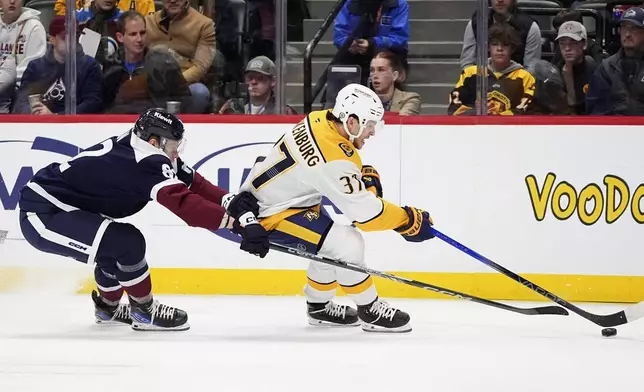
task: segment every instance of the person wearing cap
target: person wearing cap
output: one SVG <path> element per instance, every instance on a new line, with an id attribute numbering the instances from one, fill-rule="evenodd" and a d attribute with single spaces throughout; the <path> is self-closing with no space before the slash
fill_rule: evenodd
<path id="1" fill-rule="evenodd" d="M 570 114 L 586 114 L 585 99 L 589 86 L 589 81 L 596 67 L 595 61 L 592 57 L 584 55 L 587 48 L 588 41 L 586 28 L 580 23 L 576 21 L 567 21 L 560 26 L 556 40 L 563 60 L 555 66 L 560 70 L 564 84 Z"/>
<path id="2" fill-rule="evenodd" d="M 598 115 L 644 115 L 644 9 L 640 7 L 633 7 L 624 12 L 618 24 L 620 37 L 621 47 L 618 52 L 603 61 L 592 76 L 586 98 L 586 107 L 589 114 Z"/>
<path id="3" fill-rule="evenodd" d="M 576 21 L 583 25 L 583 16 L 579 10 L 564 9 L 553 18 L 552 25 L 554 30 L 558 32 L 562 24 L 569 21 Z M 608 57 L 608 52 L 604 49 L 600 43 L 590 37 L 587 37 L 586 43 L 586 47 L 584 54 L 593 58 L 598 65 L 604 59 Z M 557 41 L 555 40 L 552 63 L 557 64 L 563 62 L 563 59 Z"/>
<path id="4" fill-rule="evenodd" d="M 14 108 L 15 113 L 42 115 L 53 114 L 63 114 L 65 110 L 65 96 L 68 92 L 69 87 L 65 72 L 65 65 L 67 54 L 65 39 L 66 28 L 64 16 L 56 16 L 51 21 L 49 27 L 49 48 L 43 57 L 31 61 L 25 70 Z M 76 113 L 80 114 L 93 113 L 100 113 L 102 109 L 102 79 L 101 70 L 97 60 L 83 53 L 81 46 L 77 44 L 76 65 Z M 29 95 L 40 95 L 40 101 L 30 106 Z"/>
<path id="5" fill-rule="evenodd" d="M 272 60 L 265 56 L 258 56 L 249 61 L 244 72 L 245 82 L 248 87 L 248 99 L 233 98 L 229 100 L 223 105 L 219 111 L 220 114 L 250 114 L 254 115 L 267 114 L 280 114 L 275 105 L 275 101 L 274 90 L 276 82 L 276 67 Z M 286 106 L 286 114 L 296 114 L 292 107 Z"/>

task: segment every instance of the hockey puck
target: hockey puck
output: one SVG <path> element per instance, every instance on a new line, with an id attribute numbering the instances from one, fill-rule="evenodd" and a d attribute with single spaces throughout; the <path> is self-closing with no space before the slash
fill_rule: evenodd
<path id="1" fill-rule="evenodd" d="M 605 337 L 613 337 L 617 335 L 617 330 L 614 328 L 606 328 L 602 329 L 602 336 Z"/>

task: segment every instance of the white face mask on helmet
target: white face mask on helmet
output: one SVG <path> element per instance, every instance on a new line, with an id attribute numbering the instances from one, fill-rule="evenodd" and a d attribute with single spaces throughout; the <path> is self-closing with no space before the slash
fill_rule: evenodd
<path id="1" fill-rule="evenodd" d="M 372 128 L 376 131 L 381 130 L 385 122 L 383 121 L 384 109 L 381 100 L 376 93 L 367 87 L 354 83 L 346 86 L 340 90 L 336 98 L 334 106 L 331 113 L 342 122 L 349 137 L 350 142 L 352 143 L 362 135 L 365 130 Z M 347 124 L 348 119 L 352 115 L 357 116 L 359 123 L 359 130 L 357 134 L 352 133 Z"/>

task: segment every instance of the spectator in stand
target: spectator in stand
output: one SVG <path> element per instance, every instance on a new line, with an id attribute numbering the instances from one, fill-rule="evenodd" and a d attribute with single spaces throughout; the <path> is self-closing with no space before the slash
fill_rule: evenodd
<path id="1" fill-rule="evenodd" d="M 200 113 L 204 113 L 209 109 L 211 98 L 209 89 L 202 81 L 214 61 L 216 46 L 214 21 L 196 11 L 189 5 L 187 0 L 164 0 L 163 9 L 146 17 L 147 33 L 147 43 L 150 47 L 155 45 L 162 44 L 167 46 L 180 55 L 182 59 L 180 63 L 184 78 L 188 82 L 192 98 L 191 107 L 195 108 Z"/>
<path id="2" fill-rule="evenodd" d="M 90 3 L 88 7 L 76 11 L 76 16 L 80 31 L 86 28 L 96 32 L 101 35 L 102 39 L 96 53 L 87 53 L 91 56 L 96 58 L 103 69 L 105 69 L 117 61 L 117 45 L 116 41 L 117 21 L 123 12 L 117 7 L 116 0 L 95 0 Z"/>
<path id="3" fill-rule="evenodd" d="M 150 108 L 159 107 L 166 107 L 168 101 L 177 101 L 181 103 L 180 111 L 189 113 L 190 109 L 186 104 L 190 95 L 188 88 L 177 61 L 169 53 L 169 49 L 155 48 L 150 52 L 146 46 L 146 29 L 145 18 L 136 11 L 127 11 L 119 18 L 117 38 L 122 47 L 121 61 L 111 66 L 104 74 L 103 86 L 104 94 L 103 102 L 107 113 L 140 113 Z M 174 73 L 173 77 L 169 77 L 168 73 Z"/>
<path id="4" fill-rule="evenodd" d="M 116 1 L 118 8 L 124 12 L 130 10 L 134 10 L 143 15 L 153 14 L 155 11 L 155 5 L 153 0 L 120 0 Z M 65 15 L 66 11 L 66 0 L 56 0 L 54 7 L 55 15 Z M 80 10 L 91 7 L 91 0 L 76 0 L 76 10 Z"/>
<path id="5" fill-rule="evenodd" d="M 585 104 L 586 94 L 588 90 L 591 77 L 595 70 L 596 66 L 595 60 L 592 57 L 584 55 L 587 45 L 587 32 L 585 27 L 581 23 L 574 21 L 569 21 L 564 23 L 560 26 L 556 40 L 560 51 L 562 60 L 559 63 L 555 64 L 561 73 L 564 83 L 567 100 L 571 114 L 587 114 Z"/>
<path id="6" fill-rule="evenodd" d="M 420 95 L 414 92 L 405 92 L 400 90 L 398 80 L 403 70 L 402 64 L 397 56 L 391 51 L 380 52 L 372 59 L 370 67 L 370 74 L 371 88 L 377 93 L 381 100 L 386 111 L 397 112 L 401 115 L 417 115 L 420 111 L 421 99 Z"/>
<path id="7" fill-rule="evenodd" d="M 22 0 L 0 0 L 0 6 L 2 10 L 0 14 L 0 113 L 9 113 L 17 88 L 20 84 L 24 72 L 29 62 L 44 55 L 46 48 L 46 37 L 45 30 L 39 19 L 40 12 L 26 7 L 22 7 Z"/>
<path id="8" fill-rule="evenodd" d="M 540 28 L 534 19 L 526 14 L 517 10 L 516 0 L 491 0 L 492 8 L 489 13 L 488 18 L 488 30 L 496 23 L 504 22 L 512 26 L 515 30 L 518 36 L 518 43 L 512 55 L 512 60 L 528 69 L 530 66 L 541 58 L 541 45 L 542 45 Z M 464 35 L 464 41 L 460 60 L 461 70 L 476 63 L 477 27 L 477 12 L 475 11 L 470 21 L 466 27 Z"/>
<path id="9" fill-rule="evenodd" d="M 558 31 L 563 23 L 570 21 L 574 21 L 583 25 L 583 18 L 581 12 L 576 10 L 564 10 L 555 16 L 552 23 L 555 30 Z M 584 51 L 584 55 L 592 57 L 595 61 L 596 64 L 600 64 L 602 60 L 608 57 L 608 53 L 602 48 L 601 44 L 592 39 L 587 37 L 586 40 L 586 48 Z M 556 39 L 555 43 L 553 64 L 560 64 L 563 60 L 562 54 L 558 47 L 558 42 Z"/>
<path id="10" fill-rule="evenodd" d="M 52 19 L 49 28 L 49 38 L 50 46 L 43 57 L 30 61 L 24 73 L 14 108 L 14 113 L 43 115 L 50 114 L 59 114 L 65 112 L 65 97 L 68 88 L 65 73 L 66 48 L 65 39 L 65 16 L 57 16 Z M 77 105 L 76 110 L 77 114 L 100 113 L 102 109 L 102 83 L 100 66 L 95 59 L 84 54 L 78 44 L 77 61 L 76 95 Z M 30 108 L 29 95 L 39 94 L 42 101 Z"/>
<path id="11" fill-rule="evenodd" d="M 525 114 L 534 94 L 535 84 L 535 79 L 522 65 L 512 59 L 513 52 L 521 46 L 515 30 L 509 23 L 494 23 L 490 28 L 488 37 L 490 57 L 488 61 L 487 71 L 488 75 L 488 114 L 497 115 L 508 115 Z M 465 68 L 462 72 L 460 78 L 450 96 L 450 102 L 447 113 L 454 115 L 469 114 L 477 114 L 475 110 L 477 86 L 477 65 L 472 65 Z"/>
<path id="12" fill-rule="evenodd" d="M 274 91 L 276 80 L 276 67 L 272 60 L 265 56 L 259 56 L 250 60 L 245 69 L 245 82 L 248 87 L 248 98 L 233 98 L 227 101 L 219 110 L 219 114 L 249 114 L 253 115 L 272 114 L 279 114 L 275 102 L 275 96 Z M 285 114 L 298 114 L 289 106 L 285 106 Z"/>
<path id="13" fill-rule="evenodd" d="M 406 0 L 349 0 L 341 10 L 335 21 L 334 30 L 334 45 L 340 49 L 332 63 L 339 64 L 356 64 L 362 67 L 362 84 L 366 85 L 368 80 L 370 63 L 375 54 L 380 51 L 388 50 L 399 56 L 406 70 L 409 34 L 409 8 Z"/>
<path id="14" fill-rule="evenodd" d="M 592 76 L 586 98 L 586 109 L 590 115 L 644 115 L 644 62 L 643 58 L 644 48 L 644 9 L 639 7 L 633 7 L 624 12 L 619 22 L 621 47 L 617 53 L 604 60 Z"/>
<path id="15" fill-rule="evenodd" d="M 543 59 L 536 62 L 532 73 L 536 81 L 534 95 L 532 101 L 527 109 L 526 114 L 537 115 L 565 115 L 571 113 L 566 92 L 566 87 L 559 69 L 549 61 Z"/>

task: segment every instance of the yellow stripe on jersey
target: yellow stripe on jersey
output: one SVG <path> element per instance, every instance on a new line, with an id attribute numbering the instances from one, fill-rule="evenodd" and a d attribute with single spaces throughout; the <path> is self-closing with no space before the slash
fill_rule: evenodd
<path id="1" fill-rule="evenodd" d="M 383 204 L 383 209 L 381 213 L 368 221 L 362 222 L 354 222 L 357 227 L 364 231 L 381 231 L 392 230 L 402 226 L 409 222 L 409 217 L 403 208 L 388 202 L 384 199 L 380 199 Z"/>
<path id="2" fill-rule="evenodd" d="M 367 278 L 361 282 L 355 285 L 351 286 L 347 286 L 341 285 L 342 290 L 347 294 L 359 294 L 365 291 L 371 287 L 374 284 L 372 279 L 371 276 L 367 276 Z"/>
<path id="3" fill-rule="evenodd" d="M 279 222 L 275 228 L 275 230 L 280 232 L 285 233 L 308 242 L 314 244 L 319 244 L 321 239 L 321 235 L 315 232 L 304 227 L 298 225 L 287 220 L 283 220 Z"/>
<path id="4" fill-rule="evenodd" d="M 359 170 L 362 168 L 362 162 L 357 150 L 354 147 L 350 141 L 341 135 L 333 122 L 327 120 L 326 116 L 330 110 L 313 111 L 309 114 L 308 118 L 312 134 L 318 147 L 326 162 L 330 162 L 336 160 L 347 160 L 352 162 L 357 166 Z"/>
<path id="5" fill-rule="evenodd" d="M 307 277 L 308 283 L 308 285 L 315 289 L 319 291 L 330 291 L 336 289 L 338 285 L 336 280 L 335 281 L 328 283 L 320 283 L 313 280 Z"/>

